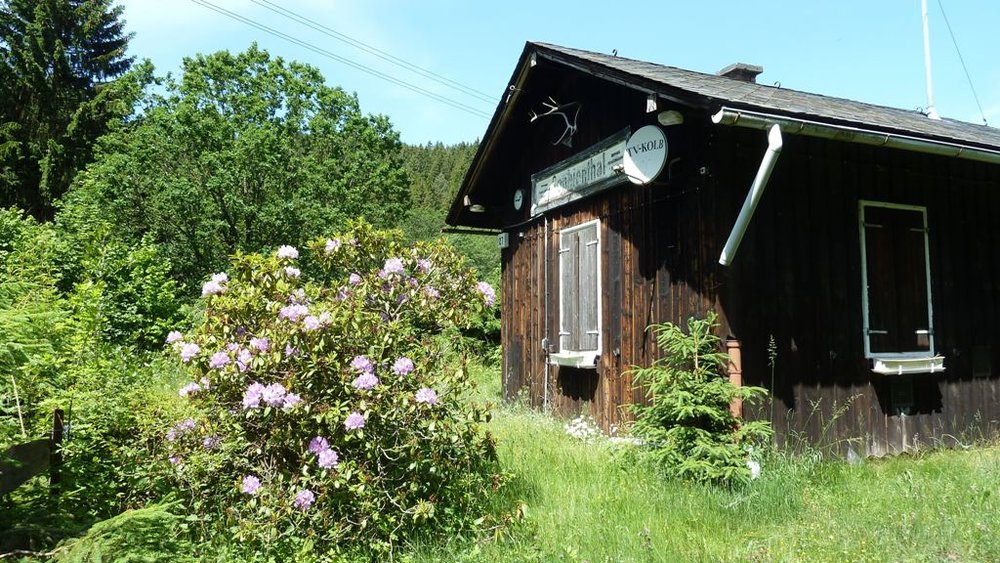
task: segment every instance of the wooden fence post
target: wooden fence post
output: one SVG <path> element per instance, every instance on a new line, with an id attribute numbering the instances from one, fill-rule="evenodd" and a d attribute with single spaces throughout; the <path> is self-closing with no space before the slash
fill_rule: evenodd
<path id="1" fill-rule="evenodd" d="M 741 344 L 739 340 L 735 339 L 730 339 L 726 341 L 726 350 L 729 357 L 728 374 L 730 383 L 737 387 L 742 387 L 743 382 L 742 373 Z M 730 409 L 733 415 L 741 418 L 743 414 L 743 400 L 737 398 L 732 401 L 730 405 Z"/>

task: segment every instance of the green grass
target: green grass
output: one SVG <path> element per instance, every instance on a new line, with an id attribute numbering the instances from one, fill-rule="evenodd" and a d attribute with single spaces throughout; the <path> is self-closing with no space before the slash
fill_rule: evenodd
<path id="1" fill-rule="evenodd" d="M 486 541 L 420 547 L 409 556 L 418 561 L 1000 561 L 1000 447 L 992 446 L 966 450 L 945 450 L 853 464 L 821 459 L 818 453 L 794 456 L 773 452 L 764 461 L 764 474 L 747 489 L 734 491 L 669 481 L 605 440 L 587 443 L 567 436 L 560 422 L 516 406 L 499 407 L 490 429 L 496 434 L 502 465 L 516 476 L 509 490 L 495 501 L 498 508 L 514 512 L 521 505 L 524 519 Z M 492 379 L 482 395 L 495 397 L 497 376 L 482 372 L 476 376 Z"/>

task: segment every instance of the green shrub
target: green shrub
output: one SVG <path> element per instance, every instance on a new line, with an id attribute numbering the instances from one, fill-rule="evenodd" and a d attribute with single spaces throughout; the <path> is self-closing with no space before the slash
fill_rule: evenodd
<path id="1" fill-rule="evenodd" d="M 721 351 L 720 340 L 713 332 L 716 317 L 710 313 L 706 319 L 689 318 L 686 331 L 672 323 L 655 324 L 648 329 L 656 334 L 656 342 L 665 355 L 648 367 L 636 367 L 631 371 L 635 384 L 645 389 L 648 405 L 634 404 L 629 406 L 636 417 L 632 432 L 647 443 L 649 455 L 670 475 L 686 480 L 724 484 L 747 483 L 751 478 L 746 448 L 771 436 L 770 423 L 762 421 L 746 422 L 731 413 L 730 404 L 735 399 L 749 401 L 764 396 L 767 390 L 757 387 L 738 387 L 730 383 L 725 375 L 729 357 Z"/>
<path id="2" fill-rule="evenodd" d="M 489 418 L 486 409 L 464 401 L 471 384 L 463 366 L 451 365 L 440 347 L 442 335 L 493 303 L 492 289 L 478 284 L 453 251 L 442 243 L 421 243 L 404 249 L 400 234 L 380 232 L 358 223 L 349 233 L 310 244 L 316 272 L 311 282 L 298 270 L 298 250 L 282 246 L 273 256 L 237 255 L 228 273 L 215 274 L 204 286 L 205 312 L 202 320 L 187 337 L 175 332 L 169 339 L 193 377 L 181 390 L 199 410 L 195 416 L 177 422 L 165 435 L 172 477 L 192 512 L 202 516 L 205 534 L 222 534 L 258 557 L 298 558 L 360 551 L 370 557 L 388 556 L 406 540 L 472 530 L 486 503 L 484 491 L 501 483 L 491 438 L 480 427 Z"/>

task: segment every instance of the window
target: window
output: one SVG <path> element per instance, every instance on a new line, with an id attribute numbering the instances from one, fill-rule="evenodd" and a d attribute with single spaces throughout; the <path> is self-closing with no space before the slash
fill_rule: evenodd
<path id="1" fill-rule="evenodd" d="M 885 373 L 911 373 L 943 370 L 943 362 L 926 363 L 917 359 L 929 359 L 935 355 L 926 213 L 926 209 L 921 207 L 866 201 L 861 201 L 859 208 L 862 259 L 864 342 L 866 358 L 876 358 L 875 372 L 888 363 L 894 367 Z M 894 359 L 896 362 L 880 362 L 879 359 Z"/>
<path id="2" fill-rule="evenodd" d="M 559 233 L 559 285 L 560 307 L 559 352 L 550 357 L 554 363 L 579 367 L 591 367 L 596 365 L 596 359 L 600 352 L 600 221 L 593 221 L 563 230 Z"/>

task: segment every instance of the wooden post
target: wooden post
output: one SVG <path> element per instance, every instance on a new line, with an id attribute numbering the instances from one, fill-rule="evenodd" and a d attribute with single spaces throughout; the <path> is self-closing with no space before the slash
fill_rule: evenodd
<path id="1" fill-rule="evenodd" d="M 741 344 L 739 340 L 735 339 L 728 339 L 726 342 L 726 350 L 729 357 L 728 372 L 730 383 L 737 387 L 742 387 L 742 373 L 741 350 Z M 731 413 L 735 416 L 742 417 L 743 413 L 743 403 L 742 399 L 736 398 L 731 401 L 730 407 Z"/>
<path id="2" fill-rule="evenodd" d="M 62 459 L 61 446 L 64 428 L 63 413 L 62 409 L 56 409 L 53 414 L 53 421 L 52 432 L 49 440 L 50 456 L 49 468 L 50 478 L 50 495 L 59 495 L 61 479 L 60 472 Z"/>

